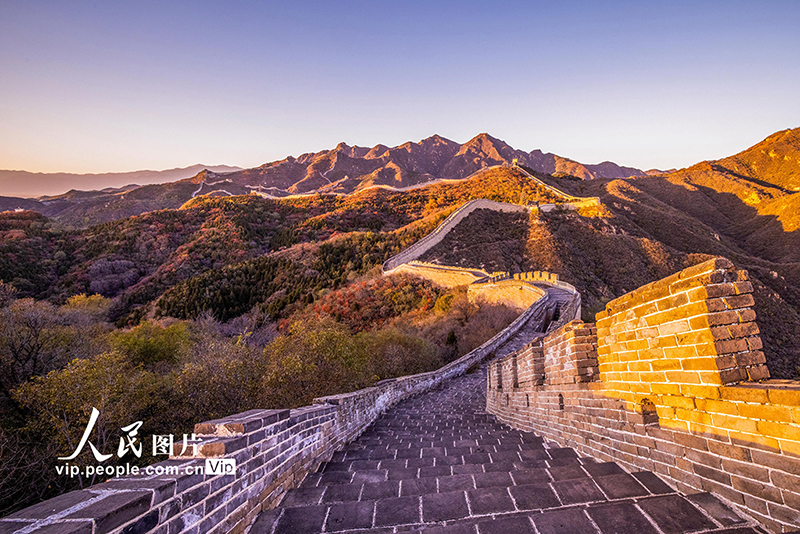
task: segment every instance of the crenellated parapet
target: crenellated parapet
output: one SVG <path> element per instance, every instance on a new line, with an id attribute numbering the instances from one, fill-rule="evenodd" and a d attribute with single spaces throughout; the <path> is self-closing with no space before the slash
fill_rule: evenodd
<path id="1" fill-rule="evenodd" d="M 609 303 L 597 317 L 597 324 L 571 321 L 525 347 L 490 364 L 487 391 L 487 410 L 511 426 L 533 432 L 601 461 L 615 461 L 632 469 L 654 471 L 684 492 L 713 491 L 775 533 L 800 525 L 800 382 L 769 379 L 753 305 L 752 286 L 745 271 L 737 271 L 729 260 L 717 258 L 644 286 Z"/>

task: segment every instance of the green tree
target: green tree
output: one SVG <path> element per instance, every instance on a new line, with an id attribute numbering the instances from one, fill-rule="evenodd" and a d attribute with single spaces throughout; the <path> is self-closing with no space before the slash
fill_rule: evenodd
<path id="1" fill-rule="evenodd" d="M 295 321 L 290 327 L 288 335 L 279 336 L 265 348 L 266 366 L 264 401 L 266 406 L 289 407 L 307 405 L 317 396 L 346 392 L 361 388 L 369 381 L 365 376 L 368 370 L 363 344 L 357 343 L 347 327 L 328 318 L 319 320 Z"/>
<path id="2" fill-rule="evenodd" d="M 182 351 L 189 347 L 189 334 L 186 323 L 176 323 L 165 328 L 151 321 L 147 321 L 128 331 L 115 331 L 110 336 L 110 341 L 112 348 L 127 356 L 133 365 L 140 364 L 151 367 L 162 362 L 169 364 L 177 362 Z"/>

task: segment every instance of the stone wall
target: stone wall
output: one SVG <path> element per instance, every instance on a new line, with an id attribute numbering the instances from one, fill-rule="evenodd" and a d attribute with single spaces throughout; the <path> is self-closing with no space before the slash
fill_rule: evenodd
<path id="1" fill-rule="evenodd" d="M 582 303 L 580 293 L 576 291 L 570 295 L 570 299 L 566 304 L 561 307 L 559 319 L 551 323 L 548 329 L 548 333 L 561 327 L 572 320 L 580 320 L 581 316 L 581 307 Z M 560 283 L 558 287 L 562 287 Z"/>
<path id="2" fill-rule="evenodd" d="M 490 275 L 486 272 L 478 269 L 464 269 L 456 267 L 451 267 L 415 261 L 411 261 L 400 265 L 387 274 L 397 274 L 406 273 L 426 279 L 444 287 L 453 287 L 471 284 Z"/>
<path id="3" fill-rule="evenodd" d="M 507 212 L 518 212 L 529 211 L 526 206 L 480 199 L 466 202 L 449 216 L 432 232 L 407 249 L 386 261 L 383 266 L 384 273 L 388 274 L 401 265 L 416 259 L 442 241 L 445 236 L 466 217 L 476 209 L 488 209 Z"/>
<path id="4" fill-rule="evenodd" d="M 541 212 L 547 213 L 556 210 L 557 208 L 575 211 L 581 208 L 589 208 L 602 206 L 599 197 L 579 197 L 571 195 L 557 188 L 546 183 L 527 172 L 524 168 L 515 165 L 515 168 L 519 169 L 529 178 L 543 188 L 553 194 L 562 198 L 565 202 L 543 204 L 539 205 L 536 209 Z"/>
<path id="5" fill-rule="evenodd" d="M 470 302 L 482 301 L 494 304 L 503 304 L 520 309 L 526 308 L 542 297 L 548 287 L 559 288 L 572 294 L 570 300 L 561 309 L 561 320 L 551 323 L 551 328 L 562 325 L 575 318 L 580 318 L 581 308 L 581 302 L 580 295 L 572 285 L 559 280 L 559 274 L 542 271 L 527 272 L 511 274 L 507 272 L 495 272 L 484 278 L 475 281 L 468 286 L 468 298 Z"/>
<path id="6" fill-rule="evenodd" d="M 467 295 L 470 302 L 484 301 L 490 304 L 503 304 L 513 308 L 524 310 L 543 297 L 546 293 L 546 291 L 528 283 L 520 280 L 511 279 L 490 283 L 472 284 L 468 286 L 468 291 Z"/>
<path id="7" fill-rule="evenodd" d="M 556 203 L 541 204 L 537 208 L 539 212 L 546 213 L 552 212 L 560 209 L 572 211 L 576 211 L 582 208 L 593 208 L 601 206 L 601 200 L 597 197 L 591 197 L 585 198 L 571 197 L 575 199 L 570 201 L 556 204 Z"/>
<path id="8" fill-rule="evenodd" d="M 261 510 L 275 507 L 288 490 L 296 486 L 337 450 L 360 435 L 380 414 L 401 400 L 437 386 L 443 381 L 464 373 L 490 356 L 523 326 L 540 328 L 546 319 L 547 298 L 538 301 L 496 336 L 468 354 L 433 372 L 386 380 L 373 387 L 349 393 L 316 399 L 314 405 L 291 410 L 254 410 L 195 425 L 195 433 L 202 440 L 196 451 L 189 447 L 184 455 L 152 466 L 153 474 L 119 478 L 37 504 L 0 520 L 0 532 L 83 534 L 126 533 L 184 534 L 243 532 Z M 206 459 L 236 459 L 236 474 L 213 475 L 203 472 Z"/>
<path id="9" fill-rule="evenodd" d="M 574 321 L 489 366 L 487 410 L 514 427 L 528 430 L 602 461 L 615 461 L 631 469 L 656 472 L 683 492 L 709 491 L 717 494 L 773 532 L 789 531 L 800 525 L 800 383 L 768 379 L 746 271 L 736 271 L 728 260 L 717 258 L 648 285 L 609 303 L 605 311 L 597 315 L 597 326 Z"/>

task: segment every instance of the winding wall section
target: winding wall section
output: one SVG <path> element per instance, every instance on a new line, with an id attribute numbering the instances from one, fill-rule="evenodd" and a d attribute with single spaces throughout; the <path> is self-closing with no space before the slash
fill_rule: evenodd
<path id="1" fill-rule="evenodd" d="M 407 249 L 386 261 L 383 266 L 383 274 L 390 274 L 401 265 L 416 259 L 442 241 L 444 237 L 466 217 L 477 209 L 488 209 L 507 212 L 523 212 L 528 211 L 527 207 L 522 205 L 499 202 L 483 199 L 466 202 L 445 219 L 436 229 Z"/>
<path id="2" fill-rule="evenodd" d="M 576 210 L 583 207 L 596 207 L 601 205 L 599 197 L 577 197 L 564 192 L 559 189 L 544 182 L 531 174 L 521 166 L 517 165 L 514 167 L 521 171 L 530 179 L 549 192 L 564 199 L 566 202 L 559 204 L 545 204 L 537 206 L 540 212 L 549 212 L 555 210 L 559 205 L 567 209 Z"/>

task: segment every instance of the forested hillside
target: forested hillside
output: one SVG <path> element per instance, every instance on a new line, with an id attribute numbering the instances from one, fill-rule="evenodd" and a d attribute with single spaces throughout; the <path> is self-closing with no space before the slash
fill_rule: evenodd
<path id="1" fill-rule="evenodd" d="M 476 210 L 420 259 L 444 264 L 512 271 L 548 270 L 579 289 L 587 322 L 611 299 L 712 256 L 723 255 L 751 273 L 764 350 L 772 377 L 797 377 L 800 364 L 800 248 L 795 193 L 787 156 L 760 144 L 757 155 L 741 154 L 727 163 L 708 162 L 670 174 L 622 179 L 579 180 L 569 176 L 536 176 L 574 195 L 600 197 L 601 206 L 574 211 L 514 167 L 492 167 L 465 180 L 445 181 L 406 191 L 370 189 L 351 195 L 317 195 L 276 199 L 252 195 L 221 197 L 201 195 L 175 209 L 162 209 L 77 230 L 33 211 L 0 212 L 0 355 L 5 372 L 0 383 L 0 513 L 93 481 L 53 478 L 53 461 L 78 439 L 92 406 L 104 412 L 101 445 L 110 447 L 120 427 L 141 419 L 144 434 L 185 433 L 196 422 L 254 408 L 300 406 L 318 396 L 361 388 L 384 378 L 433 369 L 474 348 L 510 323 L 517 313 L 501 306 L 470 305 L 464 288 L 445 289 L 414 278 L 382 278 L 380 264 L 429 233 L 459 205 L 478 197 L 531 206 L 530 215 Z M 13 477 L 22 466 L 38 475 L 22 490 Z M 773 139 L 783 147 L 792 146 L 785 132 Z M 553 210 L 539 212 L 538 204 L 556 204 Z"/>

